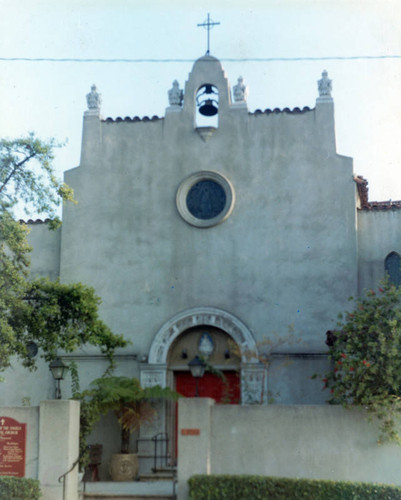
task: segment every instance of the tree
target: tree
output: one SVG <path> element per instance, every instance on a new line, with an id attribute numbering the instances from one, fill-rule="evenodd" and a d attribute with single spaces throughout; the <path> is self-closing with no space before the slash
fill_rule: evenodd
<path id="1" fill-rule="evenodd" d="M 121 453 L 129 453 L 130 434 L 138 430 L 142 424 L 150 424 L 154 419 L 157 412 L 153 405 L 158 400 L 170 400 L 175 401 L 179 398 L 179 394 L 167 387 L 163 388 L 158 385 L 146 388 L 142 388 L 138 379 L 134 378 L 113 376 L 106 376 L 93 381 L 90 388 L 78 395 L 83 406 L 87 405 L 94 408 L 99 420 L 101 415 L 107 415 L 110 411 L 114 412 L 120 426 L 121 436 Z"/>
<path id="2" fill-rule="evenodd" d="M 381 435 L 380 439 L 386 438 L 401 443 L 401 438 L 398 420 L 401 414 L 401 288 L 394 286 L 385 278 L 377 292 L 370 289 L 363 298 L 356 299 L 354 309 L 340 316 L 339 329 L 334 332 L 327 332 L 327 343 L 329 347 L 329 357 L 332 363 L 332 370 L 323 378 L 324 388 L 330 389 L 330 404 L 341 404 L 346 407 L 357 405 L 365 408 L 380 420 Z"/>
<path id="3" fill-rule="evenodd" d="M 18 204 L 22 204 L 22 207 L 27 215 L 33 212 L 44 214 L 53 220 L 52 226 L 58 225 L 60 221 L 56 214 L 56 210 L 62 200 L 73 200 L 73 191 L 64 183 L 56 178 L 53 165 L 54 155 L 54 148 L 60 146 L 53 140 L 44 142 L 37 138 L 32 132 L 28 137 L 14 140 L 0 140 L 0 211 L 10 211 Z"/>
<path id="4" fill-rule="evenodd" d="M 43 142 L 31 134 L 26 138 L 11 140 L 0 140 L 0 370 L 7 368 L 13 355 L 17 355 L 25 366 L 31 369 L 35 368 L 35 359 L 30 355 L 29 346 L 35 343 L 41 350 L 41 355 L 47 362 L 55 358 L 58 349 L 71 352 L 83 344 L 88 343 L 98 346 L 111 358 L 116 347 L 123 347 L 126 343 L 122 336 L 114 334 L 98 317 L 98 307 L 100 300 L 95 294 L 92 288 L 80 284 L 64 285 L 46 280 L 29 281 L 29 254 L 31 250 L 27 241 L 28 227 L 24 224 L 20 224 L 14 217 L 16 207 L 23 209 L 27 215 L 35 213 L 50 219 L 48 228 L 53 229 L 59 227 L 60 221 L 56 214 L 57 207 L 62 201 L 73 200 L 73 192 L 68 186 L 56 178 L 53 165 L 55 141 Z"/>

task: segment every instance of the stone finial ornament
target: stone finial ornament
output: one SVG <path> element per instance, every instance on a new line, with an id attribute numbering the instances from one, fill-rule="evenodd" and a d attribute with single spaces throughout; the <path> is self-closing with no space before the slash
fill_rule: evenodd
<path id="1" fill-rule="evenodd" d="M 239 75 L 237 84 L 233 87 L 233 91 L 234 101 L 237 102 L 244 102 L 247 100 L 248 94 L 248 88 L 243 82 L 243 77 Z"/>
<path id="2" fill-rule="evenodd" d="M 97 92 L 97 88 L 95 84 L 94 83 L 91 87 L 91 92 L 86 95 L 87 105 L 89 110 L 92 111 L 100 111 L 101 101 L 102 103 L 101 94 Z"/>
<path id="3" fill-rule="evenodd" d="M 332 85 L 332 80 L 328 78 L 328 73 L 325 69 L 322 73 L 322 78 L 317 82 L 318 84 L 318 89 L 320 98 L 321 97 L 331 97 Z"/>
<path id="4" fill-rule="evenodd" d="M 172 106 L 181 106 L 183 101 L 183 90 L 179 88 L 179 84 L 177 80 L 174 80 L 173 85 L 172 83 L 173 86 L 168 92 L 169 105 Z"/>

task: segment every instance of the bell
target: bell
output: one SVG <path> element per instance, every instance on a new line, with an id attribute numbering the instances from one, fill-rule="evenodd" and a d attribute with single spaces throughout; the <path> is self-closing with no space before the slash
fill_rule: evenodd
<path id="1" fill-rule="evenodd" d="M 204 84 L 198 91 L 196 99 L 196 102 L 199 109 L 199 113 L 203 115 L 208 117 L 216 115 L 218 112 L 218 93 L 217 89 L 211 84 Z"/>
<path id="2" fill-rule="evenodd" d="M 213 116 L 217 114 L 218 113 L 218 109 L 214 104 L 214 100 L 210 99 L 206 99 L 201 105 L 199 108 L 199 111 L 202 115 L 207 116 Z"/>

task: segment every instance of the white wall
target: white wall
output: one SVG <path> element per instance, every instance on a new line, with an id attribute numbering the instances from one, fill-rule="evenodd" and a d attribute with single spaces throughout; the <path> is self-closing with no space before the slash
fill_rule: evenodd
<path id="1" fill-rule="evenodd" d="M 61 280 L 66 282 L 81 281 L 93 286 L 102 299 L 101 316 L 115 332 L 123 334 L 133 342 L 124 352 L 145 357 L 159 328 L 180 312 L 208 306 L 227 311 L 241 319 L 259 342 L 277 333 L 285 337 L 291 323 L 301 344 L 281 347 L 286 352 L 325 353 L 325 331 L 335 326 L 338 313 L 346 307 L 348 296 L 355 295 L 357 287 L 357 257 L 355 217 L 355 187 L 352 176 L 352 160 L 336 154 L 333 102 L 318 102 L 315 109 L 293 113 L 249 114 L 247 109 L 230 105 L 229 86 L 219 62 L 211 58 L 196 62 L 189 77 L 183 109 L 153 121 L 102 121 L 95 113 L 84 116 L 81 165 L 66 173 L 66 182 L 74 188 L 78 204 L 64 206 L 61 244 Z M 236 200 L 232 215 L 223 223 L 206 229 L 191 226 L 181 218 L 176 206 L 176 191 L 187 176 L 203 170 L 217 171 L 228 178 L 234 187 Z M 220 102 L 219 127 L 205 143 L 194 127 L 194 91 L 209 78 L 219 87 Z M 301 397 L 280 384 L 271 390 L 282 393 L 286 402 L 317 402 L 316 392 Z M 307 382 L 303 395 L 312 386 Z"/>
<path id="2" fill-rule="evenodd" d="M 378 425 L 368 420 L 367 412 L 357 409 L 348 410 L 335 406 L 282 406 L 278 405 L 260 406 L 214 405 L 212 400 L 205 398 L 179 400 L 179 423 L 178 460 L 179 500 L 187 498 L 186 480 L 194 474 L 252 474 L 284 477 L 379 482 L 400 485 L 401 452 L 396 444 L 377 445 Z M 182 435 L 182 429 L 199 429 L 199 435 Z"/>

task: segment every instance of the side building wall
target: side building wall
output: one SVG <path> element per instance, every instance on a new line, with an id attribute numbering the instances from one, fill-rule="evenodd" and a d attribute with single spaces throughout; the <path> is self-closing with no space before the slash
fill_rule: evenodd
<path id="1" fill-rule="evenodd" d="M 365 289 L 375 289 L 385 274 L 385 258 L 392 252 L 398 252 L 401 256 L 401 209 L 395 209 L 393 210 L 360 210 L 357 215 L 358 227 L 358 293 L 362 294 Z"/>
<path id="2" fill-rule="evenodd" d="M 28 238 L 28 242 L 32 247 L 30 268 L 31 278 L 48 278 L 51 280 L 59 279 L 60 266 L 61 228 L 54 230 L 50 230 L 46 221 L 36 220 L 38 221 L 27 221 L 29 231 Z"/>

